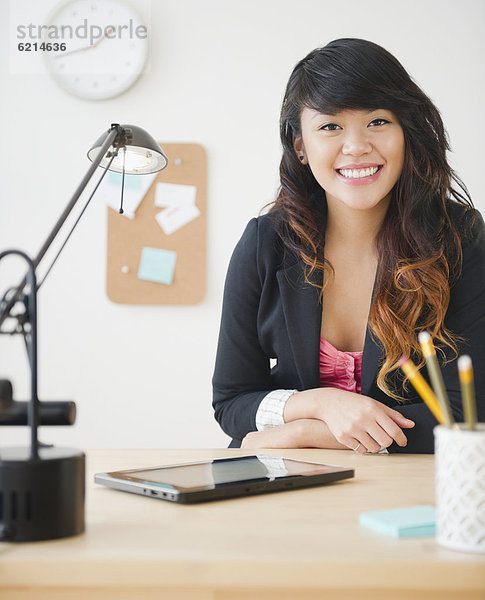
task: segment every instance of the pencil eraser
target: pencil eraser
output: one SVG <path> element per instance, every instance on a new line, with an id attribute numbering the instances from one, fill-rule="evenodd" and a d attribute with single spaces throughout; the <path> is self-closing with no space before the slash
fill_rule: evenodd
<path id="1" fill-rule="evenodd" d="M 397 538 L 424 537 L 435 535 L 435 507 L 428 505 L 422 505 L 418 506 L 406 507 L 395 509 L 366 512 L 359 515 L 359 523 L 377 532 Z"/>
<path id="2" fill-rule="evenodd" d="M 457 366 L 458 364 L 458 369 L 464 371 L 469 370 L 472 366 L 472 362 L 470 356 L 466 355 L 462 355 L 458 357 Z"/>
<path id="3" fill-rule="evenodd" d="M 420 343 L 427 343 L 432 339 L 430 334 L 427 331 L 423 331 L 418 334 L 418 339 Z"/>

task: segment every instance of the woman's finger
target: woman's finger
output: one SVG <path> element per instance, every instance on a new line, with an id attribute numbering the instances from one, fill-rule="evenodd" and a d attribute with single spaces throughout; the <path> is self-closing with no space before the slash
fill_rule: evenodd
<path id="1" fill-rule="evenodd" d="M 380 423 L 376 423 L 370 427 L 368 432 L 373 439 L 379 444 L 380 448 L 386 448 L 392 444 L 394 440 L 388 434 L 379 424 Z"/>
<path id="2" fill-rule="evenodd" d="M 380 415 L 377 421 L 382 428 L 398 445 L 403 447 L 407 445 L 407 439 L 401 428 L 397 424 L 394 420 L 385 414 Z"/>
<path id="3" fill-rule="evenodd" d="M 381 450 L 381 446 L 367 431 L 363 431 L 358 437 L 358 441 L 365 447 L 367 451 L 375 453 Z"/>
<path id="4" fill-rule="evenodd" d="M 346 445 L 350 448 L 349 449 L 361 454 L 365 454 L 367 451 L 367 447 L 366 447 L 358 440 L 352 437 Z"/>
<path id="5" fill-rule="evenodd" d="M 415 422 L 407 418 L 399 412 L 386 406 L 387 409 L 386 412 L 389 417 L 400 427 L 408 428 L 412 428 L 415 424 Z"/>

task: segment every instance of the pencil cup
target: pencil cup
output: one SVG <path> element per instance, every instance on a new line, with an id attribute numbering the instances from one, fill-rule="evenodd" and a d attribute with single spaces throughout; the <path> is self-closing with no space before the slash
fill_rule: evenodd
<path id="1" fill-rule="evenodd" d="M 470 552 L 485 553 L 485 423 L 478 423 L 474 431 L 466 430 L 464 425 L 460 424 L 458 429 L 453 429 L 442 426 L 435 427 L 436 494 L 436 537 L 439 544 L 455 550 Z"/>

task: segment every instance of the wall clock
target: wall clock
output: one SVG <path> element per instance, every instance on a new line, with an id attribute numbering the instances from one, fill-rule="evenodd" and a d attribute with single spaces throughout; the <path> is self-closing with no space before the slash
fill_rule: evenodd
<path id="1" fill-rule="evenodd" d="M 137 12 L 127 4 L 119 0 L 71 0 L 54 10 L 47 22 L 43 41 L 47 43 L 65 43 L 66 50 L 44 52 L 49 71 L 55 80 L 65 91 L 82 98 L 92 100 L 100 100 L 114 97 L 126 91 L 137 79 L 143 70 L 148 54 L 148 36 L 147 29 Z"/>

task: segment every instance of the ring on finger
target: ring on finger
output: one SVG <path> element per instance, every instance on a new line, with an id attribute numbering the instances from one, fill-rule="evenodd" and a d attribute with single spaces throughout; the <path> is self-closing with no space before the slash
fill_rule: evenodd
<path id="1" fill-rule="evenodd" d="M 359 442 L 356 447 L 351 450 L 355 451 L 359 450 L 358 449 L 361 445 Z"/>

